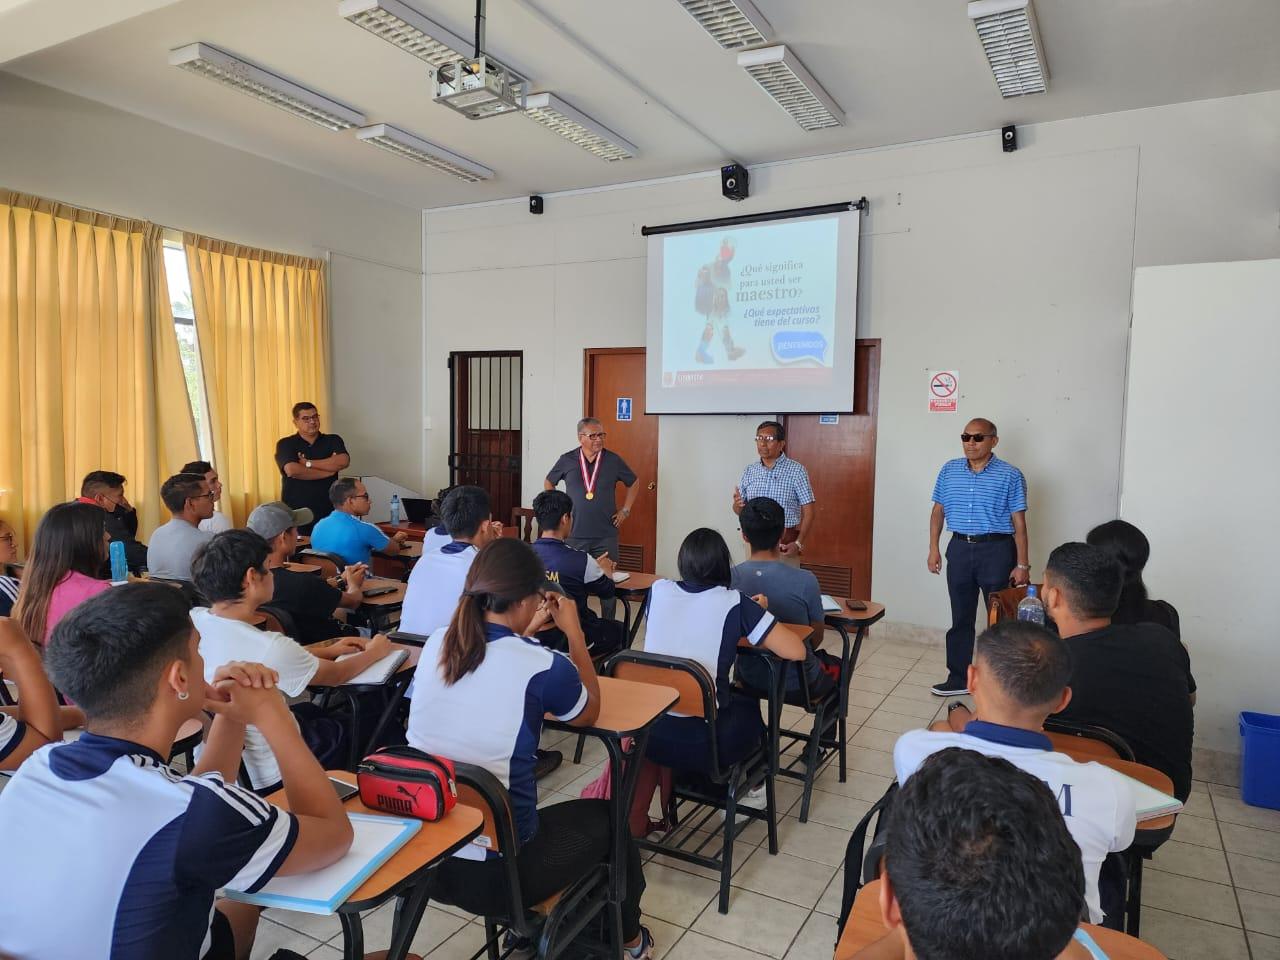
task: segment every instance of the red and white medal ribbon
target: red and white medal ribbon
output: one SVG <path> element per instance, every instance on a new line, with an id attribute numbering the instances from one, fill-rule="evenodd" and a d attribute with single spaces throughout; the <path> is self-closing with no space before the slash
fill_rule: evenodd
<path id="1" fill-rule="evenodd" d="M 585 498 L 588 500 L 593 500 L 595 495 L 594 491 L 596 486 L 597 478 L 600 467 L 603 457 L 603 449 L 597 456 L 590 477 L 588 475 L 585 456 L 581 450 L 579 452 L 580 468 L 583 481 L 586 491 Z"/>

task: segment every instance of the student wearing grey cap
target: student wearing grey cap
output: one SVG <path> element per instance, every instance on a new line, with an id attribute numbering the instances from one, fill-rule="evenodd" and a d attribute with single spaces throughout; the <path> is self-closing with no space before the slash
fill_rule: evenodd
<path id="1" fill-rule="evenodd" d="M 331 585 L 322 577 L 314 573 L 302 573 L 289 570 L 284 565 L 297 549 L 298 528 L 312 522 L 313 514 L 309 508 L 292 509 L 282 501 L 260 504 L 249 516 L 247 526 L 266 540 L 270 549 L 267 566 L 273 573 L 274 586 L 271 604 L 289 614 L 295 623 L 294 639 L 304 645 L 346 635 L 357 635 L 359 631 L 336 617 L 337 612 L 358 607 L 362 601 L 362 589 L 367 569 L 362 563 L 346 567 L 342 574 L 346 592 Z"/>

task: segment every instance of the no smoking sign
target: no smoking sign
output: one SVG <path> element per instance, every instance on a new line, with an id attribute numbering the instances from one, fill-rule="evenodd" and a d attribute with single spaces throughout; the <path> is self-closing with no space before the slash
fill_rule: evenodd
<path id="1" fill-rule="evenodd" d="M 957 411 L 958 380 L 958 371 L 932 371 L 929 376 L 928 400 L 930 412 L 946 412 L 953 413 Z"/>

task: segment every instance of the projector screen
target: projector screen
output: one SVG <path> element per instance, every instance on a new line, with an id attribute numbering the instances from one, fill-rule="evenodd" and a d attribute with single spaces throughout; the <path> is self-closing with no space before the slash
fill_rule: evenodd
<path id="1" fill-rule="evenodd" d="M 860 205 L 849 203 L 797 211 L 665 227 L 648 227 L 646 413 L 697 414 L 852 412 L 853 402 Z"/>

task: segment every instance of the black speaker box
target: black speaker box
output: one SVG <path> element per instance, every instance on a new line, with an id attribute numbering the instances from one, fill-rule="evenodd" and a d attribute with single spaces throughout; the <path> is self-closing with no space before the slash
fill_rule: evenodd
<path id="1" fill-rule="evenodd" d="M 747 168 L 737 163 L 730 163 L 721 168 L 722 193 L 724 197 L 736 201 L 745 200 L 749 195 L 749 174 Z"/>

